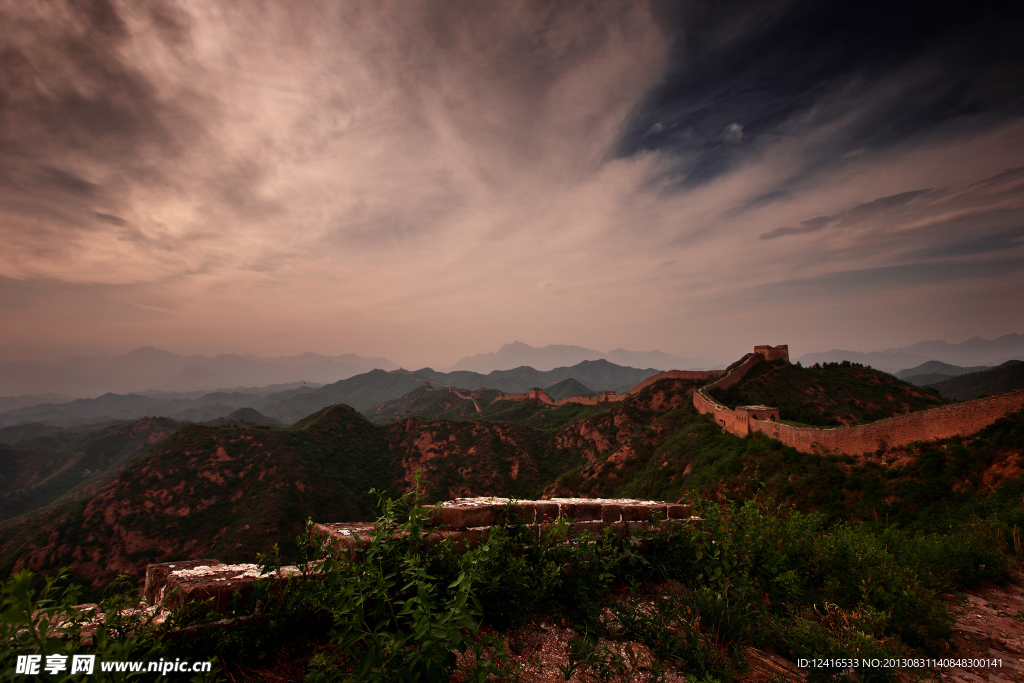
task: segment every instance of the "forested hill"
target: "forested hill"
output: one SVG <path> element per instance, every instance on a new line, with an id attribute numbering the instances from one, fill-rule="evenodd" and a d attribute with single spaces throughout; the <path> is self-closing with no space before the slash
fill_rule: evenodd
<path id="1" fill-rule="evenodd" d="M 886 373 L 854 363 L 844 362 L 819 364 L 809 367 L 775 361 L 759 363 L 752 367 L 738 383 L 725 389 L 713 388 L 708 391 L 719 402 L 731 408 L 742 405 L 765 405 L 779 408 L 780 419 L 812 426 L 827 427 L 871 422 L 903 413 L 935 407 L 947 402 L 932 389 L 917 387 Z"/>
<path id="2" fill-rule="evenodd" d="M 977 372 L 966 373 L 928 386 L 947 398 L 961 400 L 969 400 L 982 395 L 999 393 L 1024 387 L 1024 362 L 1017 360 L 1011 360 L 996 367 Z"/>

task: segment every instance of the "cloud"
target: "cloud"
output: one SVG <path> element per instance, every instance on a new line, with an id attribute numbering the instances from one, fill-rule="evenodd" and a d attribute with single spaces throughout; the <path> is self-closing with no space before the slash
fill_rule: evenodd
<path id="1" fill-rule="evenodd" d="M 730 142 L 738 142 L 744 137 L 743 126 L 735 122 L 734 122 L 726 126 L 723 136 L 724 139 Z"/>
<path id="2" fill-rule="evenodd" d="M 128 225 L 127 221 L 117 216 L 98 212 L 94 212 L 94 216 L 97 220 L 114 225 L 120 226 L 124 226 Z"/>
<path id="3" fill-rule="evenodd" d="M 781 237 L 792 235 L 807 234 L 805 233 L 815 232 L 824 228 L 824 224 L 816 225 L 809 225 L 801 224 L 801 227 L 780 227 L 766 233 L 761 234 L 759 239 L 766 240 L 775 239 Z"/>
<path id="4" fill-rule="evenodd" d="M 894 209 L 902 207 L 914 199 L 931 191 L 926 189 L 906 192 L 860 204 L 838 214 L 826 216 L 819 216 L 802 221 L 799 228 L 781 227 L 760 235 L 760 239 L 765 240 L 775 239 L 779 237 L 817 232 L 823 229 L 831 223 L 836 223 L 835 227 L 843 227 L 850 226 L 883 214 Z"/>
<path id="5" fill-rule="evenodd" d="M 989 58 L 976 35 L 1002 16 L 929 19 L 946 31 L 941 42 L 900 12 L 864 42 L 866 18 L 841 3 L 766 3 L 737 12 L 714 3 L 474 3 L 303 0 L 234 7 L 213 1 L 67 4 L 54 0 L 4 7 L 4 75 L 0 81 L 0 276 L 17 283 L 64 283 L 31 290 L 34 302 L 60 301 L 60 310 L 102 311 L 102 326 L 76 317 L 75 338 L 94 345 L 158 343 L 188 352 L 355 352 L 373 356 L 416 352 L 424 363 L 441 364 L 536 330 L 535 342 L 686 351 L 693 345 L 745 347 L 750 328 L 783 324 L 749 301 L 749 293 L 778 282 L 816 282 L 833 274 L 1014 255 L 1019 246 L 1019 170 L 1024 134 L 1014 53 Z M 932 326 L 953 325 L 939 304 L 919 301 L 901 289 L 918 286 L 889 279 L 894 292 L 878 306 L 914 305 L 930 312 Z M 21 309 L 11 320 L 27 350 L 58 323 Z M 1004 284 L 962 279 L 978 299 L 998 300 Z M 131 298 L 132 290 L 159 297 L 160 316 L 137 313 L 154 303 Z M 793 334 L 823 335 L 811 317 L 794 323 Z"/>
<path id="6" fill-rule="evenodd" d="M 893 225 L 910 225 L 933 224 L 968 214 L 975 225 L 983 223 L 985 214 L 992 212 L 998 213 L 1012 208 L 1010 221 L 1016 220 L 1017 212 L 1024 209 L 1024 167 L 1007 171 L 959 190 L 946 188 L 941 190 L 923 189 L 905 192 L 857 204 L 839 213 L 811 218 L 801 222 L 799 228 L 781 227 L 758 236 L 764 241 L 786 236 L 818 232 L 831 224 L 837 228 L 849 228 L 873 221 L 879 221 Z"/>
<path id="7" fill-rule="evenodd" d="M 56 168 L 45 166 L 40 168 L 40 173 L 35 177 L 38 184 L 46 188 L 54 189 L 83 197 L 89 197 L 95 194 L 98 189 L 96 185 L 85 180 L 73 173 Z"/>

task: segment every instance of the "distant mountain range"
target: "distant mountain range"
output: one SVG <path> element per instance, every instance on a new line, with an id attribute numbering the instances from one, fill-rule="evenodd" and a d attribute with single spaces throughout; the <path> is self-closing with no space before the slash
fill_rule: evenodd
<path id="1" fill-rule="evenodd" d="M 1010 360 L 1024 357 L 1024 335 L 1013 333 L 989 340 L 977 337 L 958 344 L 950 344 L 945 341 L 931 341 L 921 342 L 907 347 L 876 352 L 863 352 L 835 349 L 830 351 L 805 354 L 798 359 L 803 365 L 824 362 L 833 362 L 847 360 L 860 363 L 891 372 L 917 367 L 928 361 L 936 361 L 959 366 L 995 366 Z"/>
<path id="2" fill-rule="evenodd" d="M 204 422 L 226 416 L 241 408 L 253 408 L 259 410 L 278 404 L 294 396 L 317 390 L 312 387 L 300 387 L 263 396 L 238 392 L 216 392 L 205 394 L 197 398 L 154 397 L 137 394 L 119 394 L 109 393 L 94 399 L 77 399 L 64 403 L 47 403 L 0 412 L 0 427 L 18 425 L 26 423 L 37 423 L 66 428 L 101 421 L 116 421 L 133 420 L 148 416 L 159 416 L 187 422 Z"/>
<path id="3" fill-rule="evenodd" d="M 377 369 L 322 386 L 301 385 L 270 393 L 260 390 L 253 392 L 213 392 L 194 397 L 190 394 L 152 392 L 122 394 L 108 393 L 93 399 L 78 399 L 62 403 L 44 403 L 0 412 L 0 427 L 33 423 L 61 427 L 68 427 L 101 421 L 133 420 L 148 416 L 159 416 L 187 422 L 207 422 L 226 416 L 241 408 L 251 408 L 284 424 L 291 424 L 329 405 L 345 404 L 365 414 L 382 403 L 402 396 L 427 382 L 469 389 L 484 387 L 510 393 L 523 393 L 534 387 L 548 387 L 571 378 L 588 388 L 624 392 L 659 371 L 653 368 L 641 369 L 616 365 L 605 360 L 594 360 L 544 372 L 525 367 L 482 374 L 469 371 L 445 373 L 426 368 L 417 371 Z"/>
<path id="4" fill-rule="evenodd" d="M 959 400 L 969 400 L 985 394 L 994 394 L 1024 388 L 1024 363 L 1020 360 L 1012 360 L 995 367 L 976 372 L 966 373 L 929 385 L 944 397 Z"/>
<path id="5" fill-rule="evenodd" d="M 990 366 L 963 367 L 936 361 L 929 361 L 915 367 L 894 373 L 896 377 L 918 386 L 925 386 L 952 378 L 960 375 L 988 370 Z"/>
<path id="6" fill-rule="evenodd" d="M 45 403 L 55 403 L 53 404 L 66 403 L 75 399 L 72 397 L 56 393 L 49 392 L 35 395 L 23 394 L 19 396 L 0 396 L 0 412 Z"/>
<path id="7" fill-rule="evenodd" d="M 54 392 L 74 397 L 93 397 L 108 393 L 129 393 L 150 390 L 178 392 L 209 391 L 232 387 L 263 386 L 304 380 L 320 384 L 335 382 L 375 368 L 386 370 L 397 369 L 398 365 L 384 358 L 365 358 L 352 354 L 327 356 L 311 353 L 287 357 L 263 358 L 251 355 L 223 354 L 211 357 L 199 356 L 184 356 L 150 347 L 144 347 L 120 356 L 70 358 L 52 365 L 30 362 L 0 362 L 0 396 L 24 394 L 39 395 L 46 392 Z"/>
<path id="8" fill-rule="evenodd" d="M 583 361 L 606 360 L 618 365 L 636 367 L 651 367 L 658 370 L 683 369 L 713 369 L 726 367 L 721 359 L 681 357 L 655 350 L 647 352 L 633 351 L 619 348 L 606 353 L 583 347 L 570 345 L 550 345 L 538 348 L 516 341 L 500 348 L 497 352 L 478 354 L 463 358 L 448 369 L 448 372 L 469 371 L 486 374 L 493 371 L 528 366 L 543 371 L 575 365 Z"/>

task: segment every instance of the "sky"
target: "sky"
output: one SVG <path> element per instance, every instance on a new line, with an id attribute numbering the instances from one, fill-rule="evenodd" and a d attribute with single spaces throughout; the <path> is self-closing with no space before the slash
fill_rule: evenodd
<path id="1" fill-rule="evenodd" d="M 934 339 L 990 338 L 1024 330 L 1024 14 L 1018 3 L 676 2 L 504 2 L 387 0 L 226 2 L 0 1 L 0 321 L 0 360 L 43 360 L 153 346 L 183 354 L 250 353 L 267 356 L 312 353 L 384 356 L 408 367 L 441 366 L 512 341 L 660 351 L 686 356 L 705 351 L 737 355 L 760 343 L 788 343 L 793 354 L 836 348 L 870 351 Z"/>

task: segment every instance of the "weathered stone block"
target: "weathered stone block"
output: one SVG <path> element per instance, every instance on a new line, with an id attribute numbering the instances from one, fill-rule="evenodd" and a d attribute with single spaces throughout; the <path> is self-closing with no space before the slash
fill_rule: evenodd
<path id="1" fill-rule="evenodd" d="M 671 504 L 667 506 L 667 511 L 668 519 L 673 520 L 683 520 L 687 519 L 691 516 L 692 508 L 690 505 L 676 504 Z"/>
<path id="2" fill-rule="evenodd" d="M 621 506 L 614 504 L 607 503 L 602 505 L 602 522 L 611 523 L 619 522 L 622 517 Z"/>
<path id="3" fill-rule="evenodd" d="M 493 504 L 475 502 L 467 503 L 457 502 L 451 505 L 446 504 L 440 509 L 441 514 L 440 518 L 441 524 L 456 529 L 487 526 L 495 524 L 495 513 Z"/>
<path id="4" fill-rule="evenodd" d="M 605 533 L 638 535 L 653 529 L 675 527 L 680 520 L 700 526 L 702 520 L 691 516 L 690 506 L 632 499 L 558 499 L 535 501 L 512 501 L 500 498 L 468 498 L 450 501 L 434 509 L 434 526 L 443 524 L 448 528 L 435 528 L 420 539 L 427 546 L 446 540 L 451 540 L 459 550 L 487 541 L 493 524 L 521 523 L 530 532 L 542 538 L 559 529 L 555 542 L 564 542 L 571 536 L 603 537 Z M 152 604 L 164 600 L 172 607 L 188 601 L 212 599 L 213 608 L 223 610 L 229 606 L 234 590 L 246 591 L 261 574 L 257 565 L 224 565 L 216 560 L 193 560 L 150 565 L 147 569 L 145 593 Z M 330 545 L 348 551 L 349 561 L 361 562 L 374 532 L 374 524 L 369 522 L 353 523 L 317 523 L 313 529 L 314 535 L 322 534 Z M 281 585 L 299 570 L 287 567 L 278 580 Z M 389 532 L 393 538 L 399 538 L 403 530 L 396 528 Z M 175 587 L 179 591 L 168 600 Z"/>
<path id="5" fill-rule="evenodd" d="M 163 600 L 166 586 L 170 575 L 173 571 L 184 569 L 193 569 L 197 567 L 209 567 L 224 566 L 219 560 L 211 559 L 203 560 L 190 560 L 165 563 L 151 564 L 147 566 L 145 581 L 144 592 L 147 602 L 151 605 L 155 605 Z"/>
<path id="6" fill-rule="evenodd" d="M 602 504 L 597 502 L 569 502 L 559 501 L 558 503 L 560 516 L 572 521 L 600 521 L 602 518 Z"/>
<path id="7" fill-rule="evenodd" d="M 374 529 L 374 523 L 319 523 L 314 525 L 313 534 L 321 533 L 326 534 L 329 539 L 330 544 L 338 550 L 361 554 L 363 550 L 371 545 L 371 539 Z"/>
<path id="8" fill-rule="evenodd" d="M 553 521 L 559 516 L 559 507 L 557 503 L 545 502 L 538 502 L 535 507 L 536 511 L 536 515 L 535 519 L 536 523 L 540 523 Z"/>
<path id="9" fill-rule="evenodd" d="M 649 521 L 653 519 L 666 519 L 665 505 L 632 504 L 634 505 L 622 505 L 622 517 L 623 521 Z"/>
<path id="10" fill-rule="evenodd" d="M 154 571 L 152 585 L 147 580 L 147 594 L 152 593 L 155 600 L 168 608 L 178 607 L 187 602 L 205 601 L 212 598 L 211 608 L 217 611 L 225 611 L 230 605 L 233 594 L 237 591 L 244 592 L 249 589 L 254 581 L 261 577 L 261 566 L 253 564 L 226 565 L 212 559 L 212 564 L 203 565 L 193 561 L 191 567 L 181 567 L 184 563 L 166 563 L 166 565 L 178 565 L 178 567 L 166 567 L 167 571 Z M 278 580 L 283 580 L 300 572 L 296 567 L 282 567 L 280 575 L 271 575 Z"/>

